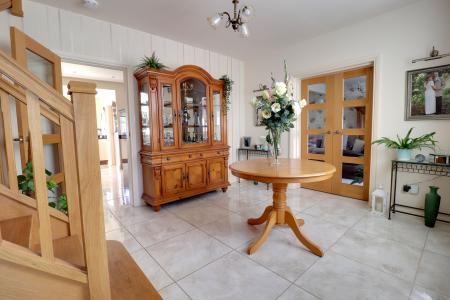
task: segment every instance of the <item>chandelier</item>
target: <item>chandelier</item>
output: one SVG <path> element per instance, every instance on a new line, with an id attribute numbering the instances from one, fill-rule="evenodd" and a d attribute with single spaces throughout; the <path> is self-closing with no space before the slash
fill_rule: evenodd
<path id="1" fill-rule="evenodd" d="M 218 13 L 215 15 L 207 18 L 209 24 L 215 29 L 221 25 L 224 20 L 227 22 L 225 26 L 227 28 L 231 27 L 234 31 L 239 32 L 241 36 L 245 38 L 249 36 L 249 32 L 248 28 L 247 23 L 249 19 L 254 13 L 253 7 L 247 5 L 242 7 L 241 9 L 238 9 L 239 0 L 234 0 L 232 1 L 234 8 L 233 17 L 227 12 Z"/>

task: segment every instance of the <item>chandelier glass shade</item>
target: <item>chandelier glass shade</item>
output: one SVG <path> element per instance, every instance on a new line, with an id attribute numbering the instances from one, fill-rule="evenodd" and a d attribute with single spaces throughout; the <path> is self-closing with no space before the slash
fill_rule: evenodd
<path id="1" fill-rule="evenodd" d="M 249 31 L 247 23 L 254 14 L 254 8 L 251 6 L 245 6 L 240 9 L 238 9 L 239 0 L 234 0 L 232 1 L 234 8 L 233 14 L 226 12 L 218 13 L 212 16 L 207 18 L 209 25 L 215 29 L 219 27 L 226 21 L 225 28 L 230 28 L 231 27 L 234 31 L 239 32 L 241 36 L 245 38 L 249 36 Z"/>

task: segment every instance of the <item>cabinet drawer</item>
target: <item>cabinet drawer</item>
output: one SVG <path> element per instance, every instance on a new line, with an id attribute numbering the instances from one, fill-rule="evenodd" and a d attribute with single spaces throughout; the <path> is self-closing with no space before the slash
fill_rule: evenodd
<path id="1" fill-rule="evenodd" d="M 189 159 L 189 156 L 185 154 L 181 154 L 183 155 L 173 155 L 163 156 L 162 161 L 164 163 L 181 162 L 185 161 Z"/>

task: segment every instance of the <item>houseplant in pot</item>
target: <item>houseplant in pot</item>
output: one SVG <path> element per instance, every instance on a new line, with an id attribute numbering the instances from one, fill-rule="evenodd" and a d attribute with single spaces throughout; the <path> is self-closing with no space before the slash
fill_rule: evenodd
<path id="1" fill-rule="evenodd" d="M 410 136 L 413 130 L 413 127 L 408 130 L 408 131 L 405 137 L 401 138 L 398 134 L 396 139 L 392 139 L 385 137 L 383 137 L 372 142 L 373 144 L 384 145 L 388 148 L 397 150 L 397 160 L 402 161 L 407 161 L 411 159 L 412 150 L 417 149 L 428 148 L 432 149 L 436 146 L 437 142 L 434 138 L 435 132 L 428 133 L 414 138 Z"/>

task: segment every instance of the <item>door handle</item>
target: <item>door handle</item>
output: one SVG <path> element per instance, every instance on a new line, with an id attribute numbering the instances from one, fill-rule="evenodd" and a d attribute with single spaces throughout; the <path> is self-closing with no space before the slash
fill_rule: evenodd
<path id="1" fill-rule="evenodd" d="M 336 130 L 332 133 L 337 134 L 342 134 L 342 131 L 338 130 Z"/>
<path id="2" fill-rule="evenodd" d="M 329 130 L 327 131 L 320 133 L 322 134 L 331 134 L 331 131 Z"/>
<path id="3" fill-rule="evenodd" d="M 13 141 L 16 142 L 24 142 L 24 139 L 21 137 L 17 137 L 19 138 L 13 138 Z"/>

